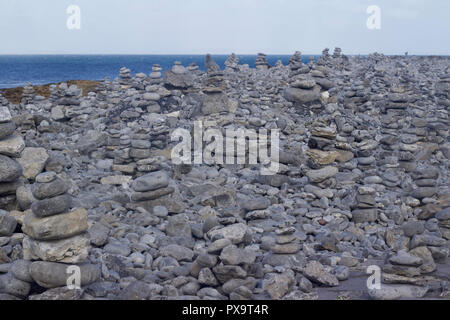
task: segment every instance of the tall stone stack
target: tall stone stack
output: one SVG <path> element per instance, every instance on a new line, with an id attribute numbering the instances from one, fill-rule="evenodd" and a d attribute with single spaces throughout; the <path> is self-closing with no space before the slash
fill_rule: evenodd
<path id="1" fill-rule="evenodd" d="M 224 81 L 224 75 L 219 66 L 215 62 L 212 57 L 208 54 L 205 61 L 205 68 L 207 72 L 207 76 L 204 85 L 203 91 L 204 95 L 201 108 L 202 114 L 205 115 L 214 114 L 224 112 L 228 112 L 229 108 L 229 102 L 226 93 L 225 94 L 226 85 Z"/>
<path id="2" fill-rule="evenodd" d="M 96 90 L 96 99 L 100 105 L 100 107 L 106 106 L 107 97 L 108 97 L 109 86 L 110 82 L 108 77 L 106 77 L 106 78 L 98 83 Z"/>
<path id="3" fill-rule="evenodd" d="M 137 73 L 135 77 L 131 79 L 133 80 L 131 82 L 131 87 L 139 91 L 142 90 L 144 90 L 148 82 L 147 81 L 147 75 L 144 73 Z"/>
<path id="4" fill-rule="evenodd" d="M 320 88 L 310 74 L 305 74 L 303 73 L 307 68 L 309 72 L 309 67 L 306 66 L 306 68 L 300 68 L 291 73 L 292 76 L 289 79 L 289 86 L 286 87 L 284 93 L 284 97 L 287 101 L 291 102 L 304 113 L 308 114 L 310 110 L 310 106 L 319 102 L 320 102 Z"/>
<path id="5" fill-rule="evenodd" d="M 9 209 L 14 205 L 16 190 L 22 183 L 18 180 L 22 175 L 22 167 L 16 159 L 20 157 L 25 147 L 24 141 L 20 135 L 15 134 L 16 126 L 12 119 L 10 112 L 7 106 L 0 106 L 0 209 Z"/>
<path id="6" fill-rule="evenodd" d="M 225 62 L 225 72 L 229 72 L 238 71 L 239 69 L 239 59 L 235 53 L 232 53 L 227 59 Z"/>
<path id="7" fill-rule="evenodd" d="M 436 84 L 436 98 L 438 105 L 443 106 L 447 111 L 450 106 L 450 69 L 447 69 L 445 73 L 441 75 L 439 80 Z"/>
<path id="8" fill-rule="evenodd" d="M 306 152 L 309 158 L 307 163 L 312 170 L 308 171 L 307 174 L 311 182 L 319 183 L 335 175 L 338 171 L 337 167 L 330 166 L 336 159 L 339 154 L 334 150 L 337 133 L 335 128 L 316 124 L 311 128 L 311 137 L 309 138 L 308 145 L 310 149 Z"/>
<path id="9" fill-rule="evenodd" d="M 264 53 L 258 53 L 257 57 L 255 61 L 255 65 L 257 70 L 268 70 L 269 68 L 269 67 L 266 56 Z"/>
<path id="10" fill-rule="evenodd" d="M 31 205 L 31 210 L 27 212 L 23 220 L 22 229 L 26 235 L 23 241 L 25 261 L 37 261 L 30 264 L 29 271 L 33 280 L 44 288 L 53 288 L 67 286 L 67 268 L 72 265 L 78 265 L 81 270 L 81 285 L 84 286 L 97 280 L 100 274 L 97 267 L 84 263 L 89 254 L 90 242 L 87 232 L 88 228 L 88 218 L 87 211 L 82 208 L 74 208 L 71 196 L 67 194 L 69 186 L 53 172 L 46 172 L 36 176 L 36 182 L 31 188 L 33 195 L 37 200 Z"/>
<path id="11" fill-rule="evenodd" d="M 342 53 L 342 49 L 338 47 L 337 46 L 334 50 L 333 54 L 333 58 L 336 59 L 341 57 Z"/>
<path id="12" fill-rule="evenodd" d="M 129 153 L 131 158 L 135 161 L 137 161 L 151 157 L 150 156 L 150 152 L 151 144 L 149 135 L 148 130 L 142 128 L 137 131 L 131 136 L 131 140 L 130 151 Z"/>
<path id="13" fill-rule="evenodd" d="M 161 90 L 159 85 L 147 85 L 145 88 L 145 92 L 142 97 L 143 102 L 142 103 L 141 107 L 146 107 L 148 113 L 160 113 L 161 109 L 161 107 L 159 103 L 160 99 L 162 98 L 160 94 Z"/>
<path id="14" fill-rule="evenodd" d="M 150 84 L 159 84 L 163 83 L 161 70 L 162 71 L 163 70 L 160 65 L 161 64 L 154 64 L 152 68 L 152 71 L 149 76 L 150 80 Z"/>
<path id="15" fill-rule="evenodd" d="M 52 108 L 51 112 L 51 116 L 53 120 L 60 121 L 71 119 L 83 114 L 84 108 L 80 107 L 81 100 L 82 90 L 75 85 L 68 86 L 67 83 L 61 83 L 53 92 L 52 98 L 56 106 Z"/>
<path id="16" fill-rule="evenodd" d="M 131 70 L 125 67 L 123 67 L 120 69 L 119 78 L 119 83 L 123 86 L 128 86 L 131 84 L 132 78 L 131 74 Z"/>
<path id="17" fill-rule="evenodd" d="M 317 61 L 317 65 L 330 65 L 331 55 L 329 53 L 329 48 L 325 48 L 322 52 L 322 53 L 318 60 Z"/>
<path id="18" fill-rule="evenodd" d="M 302 62 L 301 53 L 300 51 L 296 51 L 293 56 L 292 55 L 289 59 L 289 67 L 291 71 L 289 76 L 292 78 L 299 74 L 305 74 L 309 72 L 310 70 L 311 69 Z"/>
<path id="19" fill-rule="evenodd" d="M 411 176 L 414 181 L 415 186 L 414 190 L 410 194 L 410 196 L 423 202 L 425 204 L 430 202 L 425 200 L 428 198 L 429 199 L 436 195 L 438 191 L 437 186 L 437 180 L 439 177 L 439 172 L 436 168 L 428 167 L 421 167 L 416 171 L 412 172 Z"/>
<path id="20" fill-rule="evenodd" d="M 27 83 L 24 88 L 23 90 L 21 103 L 24 105 L 27 105 L 32 103 L 35 96 L 35 91 L 33 86 L 31 83 Z"/>
<path id="21" fill-rule="evenodd" d="M 82 262 L 87 258 L 89 249 L 89 240 L 85 234 L 88 228 L 87 219 L 87 213 L 85 209 L 77 209 L 71 210 L 72 206 L 72 198 L 67 193 L 69 186 L 53 172 L 47 172 L 41 174 L 36 177 L 36 183 L 31 188 L 33 196 L 38 200 L 31 205 L 31 211 L 26 214 L 23 223 L 23 228 L 24 232 L 27 236 L 24 240 L 24 247 L 26 260 L 40 260 L 52 262 L 69 263 L 77 264 Z"/>

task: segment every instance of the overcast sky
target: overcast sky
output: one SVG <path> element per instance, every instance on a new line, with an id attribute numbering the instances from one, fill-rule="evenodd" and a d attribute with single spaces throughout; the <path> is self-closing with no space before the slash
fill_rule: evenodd
<path id="1" fill-rule="evenodd" d="M 403 54 L 406 50 L 411 54 L 450 54 L 450 0 L 222 0 L 0 0 L 0 54 L 203 54 L 208 52 L 215 54 L 255 54 L 259 52 L 270 54 L 291 54 L 298 49 L 306 54 L 321 53 L 322 48 L 340 46 L 346 54 L 364 54 L 378 52 L 389 54 Z M 78 5 L 81 11 L 81 30 L 69 30 L 66 25 L 69 16 L 66 12 L 68 5 Z M 365 24 L 369 16 L 366 11 L 371 4 L 381 8 L 381 30 L 369 30 Z"/>

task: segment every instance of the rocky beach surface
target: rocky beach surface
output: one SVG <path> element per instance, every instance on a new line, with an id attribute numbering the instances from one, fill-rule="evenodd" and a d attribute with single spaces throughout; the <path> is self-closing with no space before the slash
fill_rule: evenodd
<path id="1" fill-rule="evenodd" d="M 338 47 L 332 55 L 327 48 L 318 60 L 304 63 L 297 51 L 286 64 L 268 65 L 265 54 L 259 53 L 254 68 L 240 64 L 236 55 L 231 54 L 222 71 L 208 54 L 205 59 L 205 73 L 195 63 L 187 66 L 175 61 L 172 69 L 164 72 L 159 64 L 133 76 L 127 67 L 121 68 L 119 79 L 101 81 L 83 90 L 75 85 L 64 83 L 49 86 L 45 97 L 29 84 L 11 99 L 0 96 L 0 299 L 54 300 L 59 299 L 182 300 L 341 299 L 450 299 L 450 194 L 449 157 L 450 61 L 449 57 L 389 56 L 376 53 L 365 57 L 345 56 Z M 278 171 L 275 175 L 261 175 L 261 164 L 174 164 L 171 151 L 178 143 L 170 138 L 179 127 L 191 131 L 198 120 L 207 128 L 223 132 L 227 129 L 280 130 Z M 68 288 L 69 267 L 80 269 L 81 288 Z M 380 287 L 367 285 L 380 270 Z"/>

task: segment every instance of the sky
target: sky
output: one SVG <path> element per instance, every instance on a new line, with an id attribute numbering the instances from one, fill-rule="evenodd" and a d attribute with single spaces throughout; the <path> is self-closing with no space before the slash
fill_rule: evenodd
<path id="1" fill-rule="evenodd" d="M 419 55 L 450 55 L 450 0 L 222 0 L 0 0 L 0 54 L 231 54 L 254 54 L 261 52 L 268 54 L 291 54 L 297 50 L 305 54 L 320 54 L 324 48 L 341 47 L 344 54 L 366 54 L 376 52 L 387 54 L 402 54 L 406 52 Z M 366 24 L 371 15 L 367 13 L 367 8 L 375 4 L 380 10 L 380 29 L 369 29 Z M 80 29 L 68 29 L 67 20 L 73 16 L 67 13 L 67 9 L 71 4 L 80 8 Z"/>

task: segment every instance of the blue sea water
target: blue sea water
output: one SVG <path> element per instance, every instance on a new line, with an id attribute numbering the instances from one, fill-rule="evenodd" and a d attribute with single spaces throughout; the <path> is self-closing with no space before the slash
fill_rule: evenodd
<path id="1" fill-rule="evenodd" d="M 119 71 L 121 67 L 126 67 L 130 69 L 133 75 L 140 72 L 149 74 L 153 64 L 160 64 L 164 70 L 170 69 L 175 61 L 181 61 L 185 67 L 194 61 L 203 71 L 205 55 L 2 55 L 0 58 L 0 88 L 9 88 L 22 86 L 29 82 L 35 85 L 39 85 L 70 80 L 101 80 L 108 76 L 111 80 L 119 76 Z M 267 55 L 268 64 L 273 65 L 280 59 L 287 66 L 290 55 Z M 238 55 L 241 64 L 248 64 L 253 67 L 257 55 Z M 228 57 L 227 55 L 213 55 L 214 60 L 224 69 L 224 63 Z M 302 56 L 305 63 L 309 61 L 309 56 Z M 312 56 L 316 58 L 319 56 Z"/>

